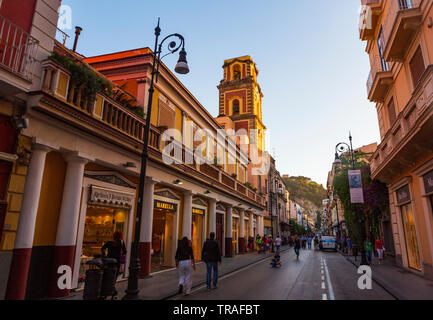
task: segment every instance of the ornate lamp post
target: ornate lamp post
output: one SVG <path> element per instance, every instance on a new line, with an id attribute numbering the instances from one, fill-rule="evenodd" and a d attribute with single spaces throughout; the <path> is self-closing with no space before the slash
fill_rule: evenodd
<path id="1" fill-rule="evenodd" d="M 341 164 L 340 156 L 341 154 L 349 152 L 350 158 L 351 169 L 355 171 L 355 166 L 354 153 L 352 143 L 352 137 L 349 132 L 349 138 L 350 144 L 343 142 L 336 145 L 335 152 L 335 159 L 334 164 L 337 165 Z M 365 246 L 364 248 L 366 236 L 365 229 L 365 225 L 362 220 L 361 215 L 358 209 L 358 205 L 355 203 L 355 208 L 358 222 L 360 227 L 361 245 L 361 265 L 368 265 L 366 255 Z M 338 218 L 338 212 L 337 215 Z"/>
<path id="2" fill-rule="evenodd" d="M 145 134 L 143 144 L 143 149 L 141 157 L 141 165 L 136 215 L 134 241 L 131 251 L 131 260 L 129 268 L 128 286 L 126 291 L 126 295 L 122 298 L 125 300 L 137 300 L 139 292 L 138 285 L 138 277 L 140 268 L 139 255 L 139 243 L 140 239 L 143 202 L 143 196 L 146 172 L 148 153 L 148 146 L 150 127 L 150 123 L 155 80 L 158 81 L 159 68 L 161 63 L 161 59 L 170 54 L 173 54 L 181 49 L 178 62 L 174 70 L 180 74 L 187 74 L 189 70 L 186 58 L 186 52 L 184 48 L 185 41 L 182 35 L 175 33 L 166 37 L 158 44 L 159 38 L 161 31 L 159 24 L 160 20 L 158 17 L 158 24 L 155 30 L 155 44 L 153 56 L 152 73 L 149 91 L 148 107 L 146 115 L 146 121 Z M 168 53 L 161 58 L 162 48 L 165 41 L 171 38 L 177 38 L 176 41 L 171 41 L 168 45 Z"/>

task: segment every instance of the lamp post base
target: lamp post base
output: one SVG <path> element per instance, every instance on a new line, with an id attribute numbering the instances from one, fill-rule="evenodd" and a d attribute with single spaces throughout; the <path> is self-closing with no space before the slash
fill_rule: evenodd
<path id="1" fill-rule="evenodd" d="M 140 264 L 138 259 L 133 259 L 131 263 L 129 270 L 128 283 L 128 287 L 126 291 L 125 290 L 126 295 L 121 299 L 123 300 L 140 300 L 139 297 L 138 281 L 139 279 Z"/>

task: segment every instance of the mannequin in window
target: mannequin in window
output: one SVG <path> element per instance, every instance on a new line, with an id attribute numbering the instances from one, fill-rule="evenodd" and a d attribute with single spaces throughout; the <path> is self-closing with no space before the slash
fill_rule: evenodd
<path id="1" fill-rule="evenodd" d="M 239 105 L 239 100 L 234 100 L 233 103 L 233 114 L 239 114 L 240 110 L 239 112 L 240 109 L 239 108 L 240 103 Z"/>
<path id="2" fill-rule="evenodd" d="M 241 74 L 240 67 L 241 66 L 237 65 L 235 67 L 234 65 L 233 72 L 233 80 L 240 80 L 241 78 Z"/>

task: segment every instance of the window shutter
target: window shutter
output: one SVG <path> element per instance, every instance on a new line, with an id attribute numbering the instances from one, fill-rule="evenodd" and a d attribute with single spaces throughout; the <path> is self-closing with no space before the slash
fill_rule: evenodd
<path id="1" fill-rule="evenodd" d="M 416 87 L 425 69 L 425 67 L 422 53 L 421 48 L 419 45 L 415 53 L 410 62 L 410 69 L 412 77 L 412 79 L 414 87 Z"/>
<path id="2" fill-rule="evenodd" d="M 388 113 L 390 124 L 390 129 L 394 123 L 396 119 L 396 115 L 395 106 L 393 99 L 391 99 L 388 105 Z"/>

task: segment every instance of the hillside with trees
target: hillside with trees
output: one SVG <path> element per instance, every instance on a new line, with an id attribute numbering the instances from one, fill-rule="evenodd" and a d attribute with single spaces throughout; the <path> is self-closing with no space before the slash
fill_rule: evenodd
<path id="1" fill-rule="evenodd" d="M 322 185 L 317 183 L 313 181 L 308 177 L 298 176 L 300 177 L 295 177 L 283 178 L 287 186 L 287 189 L 290 193 L 290 198 L 299 203 L 310 202 L 316 207 L 320 210 L 322 205 L 322 201 L 326 198 L 326 191 Z"/>

